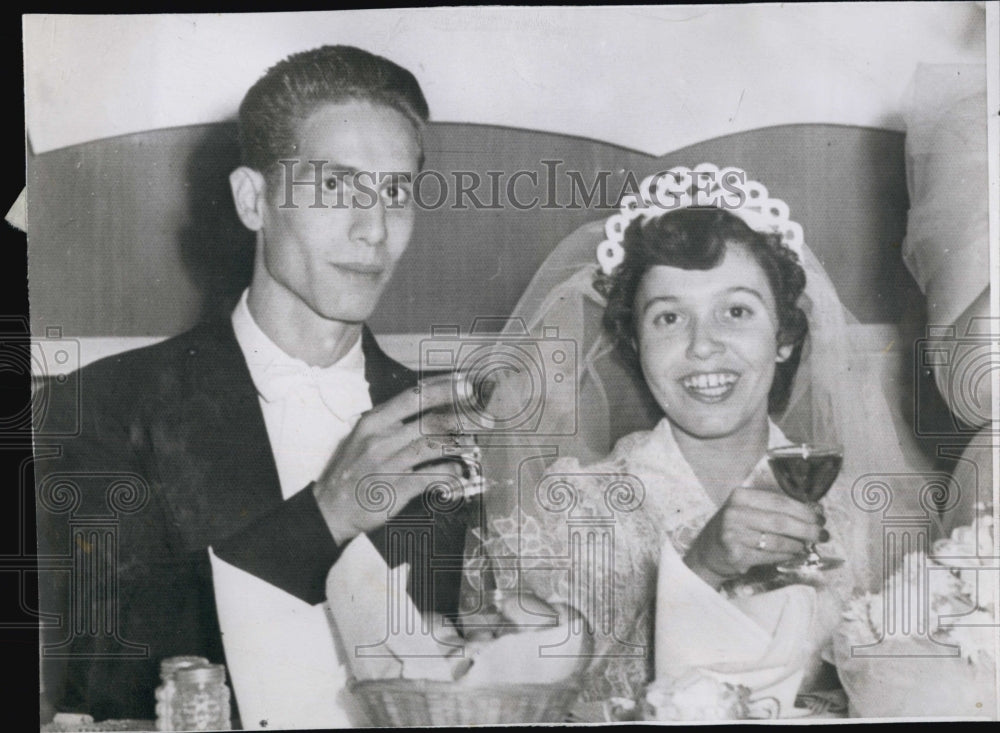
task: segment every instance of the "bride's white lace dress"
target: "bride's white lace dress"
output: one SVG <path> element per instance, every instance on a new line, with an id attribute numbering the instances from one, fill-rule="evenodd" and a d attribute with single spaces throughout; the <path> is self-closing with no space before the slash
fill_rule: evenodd
<path id="1" fill-rule="evenodd" d="M 633 433 L 620 439 L 611 454 L 601 462 L 583 468 L 575 457 L 559 459 L 548 469 L 536 492 L 542 503 L 527 511 L 517 509 L 517 515 L 491 519 L 486 542 L 479 534 L 467 560 L 465 610 L 470 611 L 479 601 L 479 578 L 492 556 L 492 568 L 498 587 L 516 593 L 519 575 L 510 559 L 519 557 L 520 587 L 548 601 L 568 603 L 583 610 L 595 632 L 595 655 L 586 673 L 582 701 L 637 696 L 652 676 L 657 567 L 661 546 L 668 538 L 682 557 L 718 507 L 696 477 L 677 446 L 668 420 L 664 418 L 653 430 Z M 839 617 L 841 607 L 864 582 L 852 572 L 864 558 L 846 551 L 852 547 L 864 554 L 868 541 L 852 527 L 850 490 L 838 482 L 822 502 L 832 540 L 820 546 L 821 552 L 849 559 L 842 569 L 824 572 L 819 580 L 812 663 L 801 689 L 807 689 L 820 666 L 820 656 Z M 764 456 L 742 485 L 778 491 Z M 721 593 L 749 593 L 766 586 L 739 581 Z M 769 446 L 784 445 L 788 442 L 776 425 L 770 424 Z"/>

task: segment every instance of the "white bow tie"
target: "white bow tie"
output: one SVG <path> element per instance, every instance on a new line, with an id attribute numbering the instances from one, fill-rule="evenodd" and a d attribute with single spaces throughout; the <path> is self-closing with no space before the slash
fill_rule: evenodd
<path id="1" fill-rule="evenodd" d="M 255 382 L 259 393 L 268 402 L 283 400 L 293 395 L 302 394 L 313 387 L 317 389 L 324 404 L 329 411 L 345 422 L 349 422 L 371 407 L 369 385 L 364 376 L 364 367 L 344 367 L 335 365 L 323 368 L 311 367 L 304 364 L 271 364 L 261 371 L 259 377 Z"/>

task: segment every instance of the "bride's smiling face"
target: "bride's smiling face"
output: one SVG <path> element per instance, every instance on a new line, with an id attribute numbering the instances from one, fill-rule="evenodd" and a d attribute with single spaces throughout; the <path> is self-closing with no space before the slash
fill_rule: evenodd
<path id="1" fill-rule="evenodd" d="M 792 346 L 779 346 L 777 305 L 765 272 L 742 246 L 729 244 L 720 265 L 708 270 L 690 270 L 662 265 L 652 266 L 644 275 L 636 292 L 634 307 L 637 344 L 641 366 L 652 394 L 675 427 L 694 437 L 707 439 L 731 435 L 767 416 L 769 394 L 777 363 L 791 355 Z"/>

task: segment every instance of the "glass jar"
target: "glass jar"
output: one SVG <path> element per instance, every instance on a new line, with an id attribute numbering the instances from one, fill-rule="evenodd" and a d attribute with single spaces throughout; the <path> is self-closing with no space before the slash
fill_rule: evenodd
<path id="1" fill-rule="evenodd" d="M 226 675 L 224 666 L 220 664 L 210 664 L 182 668 L 175 672 L 175 692 L 171 707 L 173 731 L 204 731 L 231 730 L 230 709 L 230 691 L 225 682 Z"/>
<path id="2" fill-rule="evenodd" d="M 171 709 L 176 687 L 175 682 L 175 675 L 177 670 L 193 666 L 203 666 L 209 664 L 209 659 L 198 656 L 174 656 L 161 660 L 160 669 L 160 675 L 162 683 L 155 692 L 156 702 L 156 731 L 173 731 Z"/>

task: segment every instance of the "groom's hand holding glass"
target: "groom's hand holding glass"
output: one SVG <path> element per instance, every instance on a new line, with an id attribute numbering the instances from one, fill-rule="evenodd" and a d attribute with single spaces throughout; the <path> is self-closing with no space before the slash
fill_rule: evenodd
<path id="1" fill-rule="evenodd" d="M 396 474 L 408 472 L 423 464 L 441 459 L 444 443 L 424 435 L 430 423 L 436 435 L 452 435 L 451 443 L 458 445 L 461 437 L 457 414 L 469 405 L 456 403 L 472 399 L 469 390 L 454 390 L 455 379 L 466 377 L 449 374 L 424 380 L 416 387 L 406 391 L 366 412 L 334 453 L 320 477 L 316 480 L 312 488 L 318 506 L 335 540 L 341 545 L 354 537 L 377 527 L 384 521 L 385 515 L 362 510 L 359 505 L 356 492 L 359 481 L 373 474 Z M 419 483 L 404 482 L 395 488 L 399 494 L 390 511 L 394 515 L 425 488 Z M 416 419 L 420 412 L 430 412 Z"/>
<path id="2" fill-rule="evenodd" d="M 753 567 L 783 563 L 801 556 L 808 545 L 828 540 L 828 534 L 824 528 L 825 518 L 808 505 L 784 495 L 776 486 L 773 491 L 742 487 L 735 489 L 693 542 L 685 557 L 685 562 L 690 569 L 715 588 L 726 580 L 743 575 Z"/>

